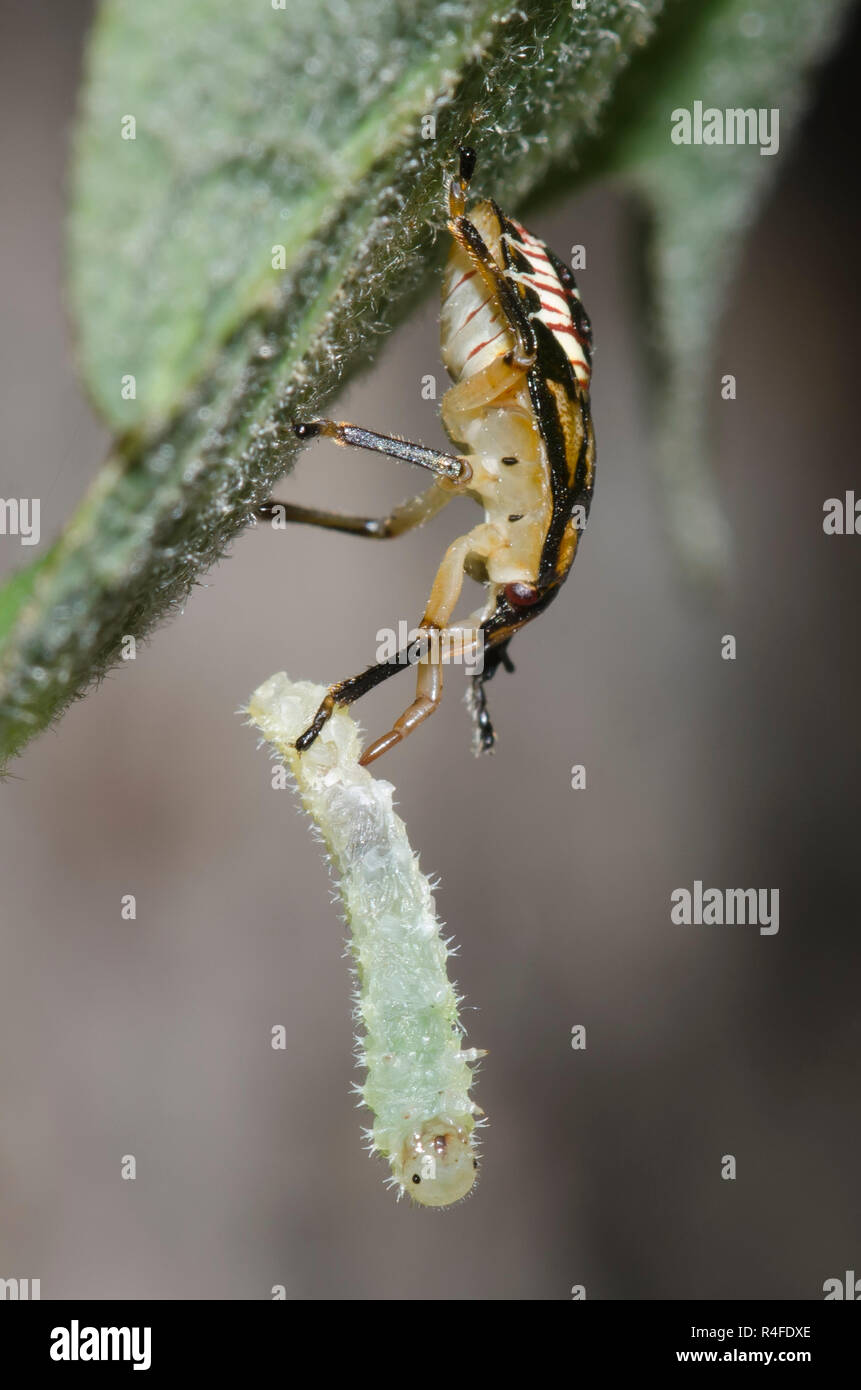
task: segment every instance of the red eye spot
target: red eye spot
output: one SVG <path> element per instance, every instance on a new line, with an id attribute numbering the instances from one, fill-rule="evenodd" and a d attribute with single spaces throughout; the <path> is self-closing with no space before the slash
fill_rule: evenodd
<path id="1" fill-rule="evenodd" d="M 516 582 L 507 584 L 504 589 L 505 598 L 513 607 L 526 607 L 534 605 L 541 597 L 539 590 L 532 585 Z"/>

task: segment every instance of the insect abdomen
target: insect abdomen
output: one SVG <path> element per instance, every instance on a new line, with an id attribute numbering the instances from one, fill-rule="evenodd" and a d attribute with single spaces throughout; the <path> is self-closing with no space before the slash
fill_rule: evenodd
<path id="1" fill-rule="evenodd" d="M 569 271 L 563 284 L 559 264 L 542 241 L 532 235 L 518 222 L 509 218 L 509 225 L 515 229 L 514 235 L 508 232 L 508 247 L 517 251 L 521 269 L 509 270 L 509 275 L 530 291 L 537 306 L 531 310 L 530 317 L 541 322 L 551 332 L 567 358 L 579 385 L 588 391 L 591 378 L 591 348 L 588 331 L 588 320 L 582 307 L 579 292 Z"/>
<path id="2" fill-rule="evenodd" d="M 447 263 L 443 279 L 441 317 L 441 353 L 444 364 L 455 381 L 467 379 L 513 347 L 513 340 L 505 319 L 498 309 L 495 297 L 460 246 L 455 245 Z M 492 253 L 498 255 L 499 224 L 490 204 L 480 204 L 473 212 L 472 219 Z"/>

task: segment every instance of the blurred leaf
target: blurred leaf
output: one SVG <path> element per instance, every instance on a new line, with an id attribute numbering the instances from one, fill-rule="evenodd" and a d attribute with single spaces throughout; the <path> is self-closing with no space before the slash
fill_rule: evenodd
<path id="1" fill-rule="evenodd" d="M 652 447 L 662 482 L 671 538 L 691 574 L 709 582 L 721 577 L 728 566 L 729 536 L 712 477 L 710 425 L 720 405 L 720 382 L 713 347 L 728 283 L 738 262 L 744 236 L 779 166 L 779 155 L 760 155 L 759 145 L 675 144 L 670 138 L 672 111 L 702 102 L 704 108 L 779 110 L 779 149 L 788 148 L 792 129 L 803 111 L 814 66 L 832 44 L 848 0 L 725 0 L 700 6 L 692 23 L 687 5 L 668 7 L 661 43 L 631 75 L 615 111 L 616 135 L 596 151 L 602 173 L 618 171 L 640 192 L 648 211 L 647 271 L 651 299 L 650 368 L 660 387 L 656 391 L 657 437 Z"/>

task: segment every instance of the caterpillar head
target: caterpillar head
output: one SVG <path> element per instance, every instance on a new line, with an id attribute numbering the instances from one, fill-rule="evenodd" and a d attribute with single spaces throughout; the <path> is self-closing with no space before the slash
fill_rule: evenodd
<path id="1" fill-rule="evenodd" d="M 470 1134 L 467 1129 L 439 1117 L 426 1123 L 421 1130 L 410 1135 L 393 1167 L 394 1176 L 414 1201 L 422 1205 L 440 1207 L 452 1204 L 464 1198 L 474 1183 L 478 1164 L 474 1154 Z"/>

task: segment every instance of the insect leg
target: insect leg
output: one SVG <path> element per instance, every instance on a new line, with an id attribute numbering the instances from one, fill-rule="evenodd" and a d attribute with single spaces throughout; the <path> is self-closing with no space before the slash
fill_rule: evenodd
<path id="1" fill-rule="evenodd" d="M 359 763 L 366 766 L 405 738 L 437 709 L 441 700 L 443 684 L 442 637 L 460 596 L 464 574 L 464 566 L 469 555 L 486 553 L 499 538 L 492 527 L 482 524 L 450 545 L 439 568 L 419 630 L 424 634 L 429 646 L 428 652 L 419 662 L 415 700 L 395 722 L 391 730 L 373 742 L 363 753 Z"/>
<path id="2" fill-rule="evenodd" d="M 463 416 L 484 409 L 499 397 L 524 381 L 524 370 L 500 355 L 474 375 L 451 386 L 445 393 L 441 402 L 441 414 L 445 429 L 454 439 L 458 438 Z"/>
<path id="3" fill-rule="evenodd" d="M 434 627 L 443 627 L 450 617 L 462 588 L 464 562 L 467 554 L 482 547 L 483 533 L 493 530 L 483 523 L 467 535 L 453 542 L 447 551 L 436 577 L 427 609 L 421 627 L 429 632 Z M 312 722 L 296 741 L 297 751 L 304 752 L 312 745 L 331 715 L 336 705 L 349 705 L 390 677 L 405 669 L 410 663 L 407 653 L 400 653 L 394 660 L 378 663 L 360 674 L 331 687 L 321 703 Z M 397 721 L 394 729 L 368 749 L 360 761 L 364 764 L 401 740 L 400 725 L 410 716 L 408 732 L 438 706 L 442 684 L 441 671 L 436 674 L 426 665 L 419 665 L 417 698 L 414 704 L 427 712 L 413 714 L 413 706 Z M 431 701 L 430 707 L 426 707 L 425 698 Z"/>
<path id="4" fill-rule="evenodd" d="M 323 419 L 294 423 L 294 432 L 299 439 L 306 440 L 322 435 L 331 438 L 340 445 L 357 447 L 380 453 L 427 469 L 440 477 L 455 483 L 466 483 L 471 476 L 471 467 L 464 457 L 452 455 L 398 438 L 377 433 L 352 424 Z"/>
<path id="5" fill-rule="evenodd" d="M 256 515 L 262 519 L 271 518 L 322 527 L 329 529 L 372 538 L 392 538 L 419 526 L 437 514 L 456 493 L 435 483 L 423 493 L 395 507 L 388 516 L 381 518 L 368 518 L 348 516 L 319 509 L 301 506 L 272 499 L 258 509 Z"/>
<path id="6" fill-rule="evenodd" d="M 296 741 L 295 746 L 299 752 L 304 752 L 312 745 L 331 716 L 336 705 L 349 705 L 393 675 L 408 668 L 409 663 L 405 655 L 403 660 L 396 659 L 388 662 L 377 663 L 358 675 L 331 686 L 319 707 L 312 722 Z"/>

